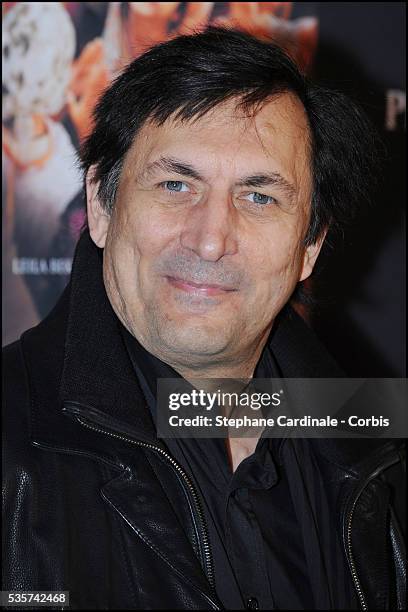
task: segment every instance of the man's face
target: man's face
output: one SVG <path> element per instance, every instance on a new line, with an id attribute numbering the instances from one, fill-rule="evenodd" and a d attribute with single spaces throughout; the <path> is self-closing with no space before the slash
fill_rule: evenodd
<path id="1" fill-rule="evenodd" d="M 88 189 L 88 217 L 91 234 L 98 246 L 104 247 L 104 279 L 109 298 L 116 313 L 127 328 L 149 351 L 175 367 L 205 368 L 211 365 L 244 362 L 251 355 L 259 355 L 276 316 L 291 295 L 297 283 L 310 274 L 318 251 L 317 245 L 304 249 L 303 240 L 308 226 L 312 185 L 307 118 L 300 102 L 290 94 L 284 94 L 265 105 L 253 119 L 235 111 L 235 101 L 218 106 L 201 119 L 184 123 L 169 120 L 162 126 L 147 124 L 141 129 L 125 159 L 112 217 L 100 212 L 94 189 Z"/>

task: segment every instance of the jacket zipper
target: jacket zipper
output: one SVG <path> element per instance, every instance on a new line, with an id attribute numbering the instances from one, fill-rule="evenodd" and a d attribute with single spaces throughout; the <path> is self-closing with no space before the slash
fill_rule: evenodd
<path id="1" fill-rule="evenodd" d="M 200 499 L 196 490 L 189 477 L 178 463 L 166 451 L 159 447 L 149 443 L 134 439 L 91 425 L 78 415 L 76 415 L 76 419 L 83 426 L 92 430 L 133 444 L 139 446 L 153 450 L 163 456 L 180 475 L 183 479 L 193 499 L 201 525 L 201 540 L 198 532 L 198 543 L 200 548 L 201 558 L 201 562 L 211 588 L 215 592 L 214 570 L 212 556 L 207 527 Z M 219 606 L 213 601 L 214 609 L 220 610 Z"/>
<path id="2" fill-rule="evenodd" d="M 361 610 L 368 610 L 368 606 L 366 600 L 357 572 L 355 564 L 351 538 L 352 528 L 352 520 L 357 503 L 362 493 L 371 480 L 375 478 L 381 472 L 395 463 L 399 461 L 399 458 L 393 457 L 393 458 L 375 469 L 365 480 L 354 500 L 348 518 L 346 536 L 348 558 L 349 560 L 352 578 L 360 602 Z"/>
<path id="3" fill-rule="evenodd" d="M 215 593 L 214 570 L 212 556 L 207 527 L 200 499 L 194 486 L 189 477 L 182 468 L 166 451 L 159 447 L 149 443 L 127 437 L 98 427 L 92 426 L 76 414 L 77 421 L 83 426 L 95 431 L 133 444 L 139 446 L 153 450 L 163 456 L 182 477 L 194 501 L 198 516 L 202 527 L 201 531 L 202 539 L 198 536 L 198 540 L 202 554 L 202 564 L 209 583 Z M 368 610 L 366 599 L 357 572 L 355 564 L 351 538 L 353 516 L 358 500 L 368 483 L 382 471 L 397 462 L 399 458 L 393 457 L 391 460 L 378 467 L 365 479 L 364 483 L 358 492 L 354 500 L 348 517 L 346 535 L 346 550 L 349 561 L 353 583 L 357 593 L 362 610 Z M 211 602 L 216 609 L 220 609 L 216 602 Z"/>
<path id="4" fill-rule="evenodd" d="M 359 600 L 362 611 L 368 609 L 363 591 L 362 590 L 360 581 L 358 577 L 355 565 L 353 552 L 352 551 L 351 535 L 352 525 L 352 520 L 355 508 L 360 495 L 354 500 L 354 501 L 349 517 L 347 529 L 347 548 L 351 571 L 353 581 Z"/>

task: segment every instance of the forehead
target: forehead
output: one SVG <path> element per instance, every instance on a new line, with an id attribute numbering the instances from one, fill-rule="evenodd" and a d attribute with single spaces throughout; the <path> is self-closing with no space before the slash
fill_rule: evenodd
<path id="1" fill-rule="evenodd" d="M 218 105 L 199 119 L 185 120 L 168 119 L 162 126 L 149 122 L 141 128 L 125 160 L 125 166 L 140 169 L 164 155 L 177 157 L 196 164 L 213 176 L 220 173 L 242 172 L 268 170 L 272 169 L 281 173 L 288 179 L 298 185 L 309 171 L 310 165 L 310 132 L 307 117 L 302 103 L 292 93 L 284 93 L 267 102 L 255 115 L 249 116 L 237 107 L 236 99 Z"/>

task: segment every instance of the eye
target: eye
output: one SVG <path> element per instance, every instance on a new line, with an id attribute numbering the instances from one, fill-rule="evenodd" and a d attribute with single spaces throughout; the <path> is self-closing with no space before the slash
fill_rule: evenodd
<path id="1" fill-rule="evenodd" d="M 160 184 L 163 186 L 165 190 L 172 192 L 185 192 L 189 190 L 187 184 L 181 181 L 166 181 Z"/>
<path id="2" fill-rule="evenodd" d="M 267 196 L 267 195 L 256 192 L 251 192 L 253 193 L 248 194 L 245 197 L 255 204 L 264 205 L 270 204 L 276 202 L 276 199 L 271 196 Z"/>

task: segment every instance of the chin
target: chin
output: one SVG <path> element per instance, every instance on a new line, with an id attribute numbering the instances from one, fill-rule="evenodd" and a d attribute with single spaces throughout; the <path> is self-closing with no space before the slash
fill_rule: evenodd
<path id="1" fill-rule="evenodd" d="M 163 347 L 166 347 L 166 352 L 171 352 L 175 354 L 187 356 L 190 360 L 195 354 L 197 357 L 202 356 L 218 355 L 223 352 L 229 343 L 224 334 L 226 330 L 222 326 L 200 325 L 193 321 L 189 322 L 185 322 L 166 327 L 166 329 L 160 330 L 159 334 Z"/>

